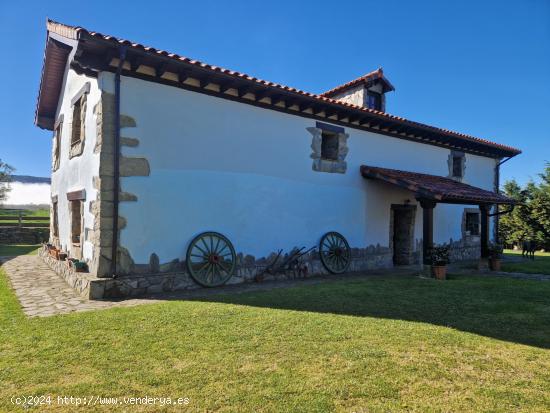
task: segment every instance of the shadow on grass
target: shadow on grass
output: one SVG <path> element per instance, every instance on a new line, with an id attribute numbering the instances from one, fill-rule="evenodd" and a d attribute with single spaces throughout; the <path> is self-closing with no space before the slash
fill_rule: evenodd
<path id="1" fill-rule="evenodd" d="M 534 259 L 524 258 L 519 254 L 505 254 L 504 260 L 502 264 L 502 270 L 506 272 L 518 272 L 534 274 L 550 274 L 550 256 L 546 255 L 535 255 Z"/>
<path id="2" fill-rule="evenodd" d="M 11 257 L 30 254 L 34 255 L 39 247 L 39 245 L 6 245 L 0 244 L 0 257 Z"/>
<path id="3" fill-rule="evenodd" d="M 372 317 L 428 323 L 507 341 L 550 349 L 550 283 L 479 276 L 450 276 L 446 282 L 409 276 L 405 277 L 384 276 L 346 281 L 331 282 L 230 295 L 212 295 L 205 298 L 192 298 L 199 301 L 228 303 L 266 308 L 336 314 L 363 317 Z"/>

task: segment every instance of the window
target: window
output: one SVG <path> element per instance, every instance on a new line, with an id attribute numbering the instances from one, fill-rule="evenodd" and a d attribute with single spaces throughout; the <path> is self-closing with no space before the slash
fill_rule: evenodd
<path id="1" fill-rule="evenodd" d="M 460 179 L 464 177 L 465 167 L 465 154 L 462 152 L 452 150 L 449 156 L 448 162 L 449 166 L 449 176 L 453 178 L 458 178 Z"/>
<path id="2" fill-rule="evenodd" d="M 466 212 L 466 215 L 465 230 L 469 232 L 470 235 L 479 235 L 480 231 L 479 229 L 480 227 L 480 216 L 478 212 L 475 213 L 471 212 Z"/>
<path id="3" fill-rule="evenodd" d="M 87 108 L 87 95 L 90 90 L 90 82 L 86 82 L 76 95 L 71 99 L 72 111 L 72 125 L 70 136 L 70 142 L 69 159 L 82 154 L 84 148 L 85 134 L 85 119 Z"/>
<path id="4" fill-rule="evenodd" d="M 371 109 L 374 109 L 380 111 L 382 110 L 382 98 L 380 93 L 375 92 L 371 91 L 367 91 L 367 107 Z"/>
<path id="5" fill-rule="evenodd" d="M 462 163 L 463 157 L 459 156 L 453 156 L 452 161 L 453 178 L 454 177 L 462 177 Z"/>
<path id="6" fill-rule="evenodd" d="M 71 223 L 71 240 L 73 244 L 80 244 L 80 240 L 82 229 L 82 200 L 76 200 L 70 201 Z"/>
<path id="7" fill-rule="evenodd" d="M 73 107 L 72 134 L 71 132 L 71 146 L 74 146 L 78 144 L 83 140 L 84 124 L 82 114 L 82 98 L 76 101 Z"/>
<path id="8" fill-rule="evenodd" d="M 61 137 L 62 127 L 62 122 L 60 122 L 56 127 L 54 132 L 53 151 L 53 171 L 55 171 L 59 168 L 60 162 Z"/>
<path id="9" fill-rule="evenodd" d="M 342 127 L 320 122 L 316 122 L 315 127 L 308 127 L 307 131 L 311 133 L 312 137 L 311 146 L 312 152 L 309 157 L 313 159 L 312 166 L 312 171 L 331 173 L 346 173 L 347 167 L 346 157 L 348 152 L 347 140 L 349 136 Z"/>
<path id="10" fill-rule="evenodd" d="M 58 222 L 58 202 L 55 198 L 52 202 L 52 235 L 55 239 L 59 237 Z"/>
<path id="11" fill-rule="evenodd" d="M 328 131 L 322 131 L 321 154 L 321 158 L 323 159 L 336 161 L 338 158 L 338 151 L 339 147 L 338 136 L 336 133 Z"/>

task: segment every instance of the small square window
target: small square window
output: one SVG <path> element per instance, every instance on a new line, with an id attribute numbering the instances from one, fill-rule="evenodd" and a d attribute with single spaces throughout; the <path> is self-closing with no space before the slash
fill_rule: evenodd
<path id="1" fill-rule="evenodd" d="M 321 154 L 321 158 L 328 160 L 338 160 L 338 155 L 339 145 L 338 134 L 328 131 L 322 131 Z"/>
<path id="2" fill-rule="evenodd" d="M 470 235 L 479 235 L 480 217 L 479 213 L 466 213 L 466 220 L 465 227 L 466 231 L 469 231 Z"/>
<path id="3" fill-rule="evenodd" d="M 381 94 L 376 92 L 371 91 L 367 91 L 367 106 L 368 108 L 380 111 L 382 110 L 382 106 L 381 102 L 382 102 Z"/>

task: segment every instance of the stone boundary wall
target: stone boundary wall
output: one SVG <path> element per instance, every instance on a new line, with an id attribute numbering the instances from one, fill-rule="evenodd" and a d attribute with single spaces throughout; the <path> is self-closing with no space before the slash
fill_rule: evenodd
<path id="1" fill-rule="evenodd" d="M 0 227 L 0 244 L 39 244 L 49 239 L 50 230 L 47 228 L 19 227 Z"/>
<path id="2" fill-rule="evenodd" d="M 450 246 L 450 259 L 451 263 L 459 261 L 471 260 L 475 260 L 481 258 L 481 247 L 479 242 L 471 242 L 464 238 L 455 242 L 451 240 L 449 244 Z"/>

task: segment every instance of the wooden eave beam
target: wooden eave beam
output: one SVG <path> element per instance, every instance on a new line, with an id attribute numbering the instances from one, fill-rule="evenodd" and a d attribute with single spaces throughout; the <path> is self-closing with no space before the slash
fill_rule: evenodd
<path id="1" fill-rule="evenodd" d="M 142 63 L 143 59 L 139 56 L 136 55 L 128 59 L 129 63 L 130 61 L 130 67 L 132 72 L 138 71 L 137 70 Z"/>
<path id="2" fill-rule="evenodd" d="M 166 73 L 168 65 L 167 63 L 162 63 L 162 64 L 156 67 L 155 68 L 155 74 L 157 78 L 159 78 L 163 76 Z"/>

